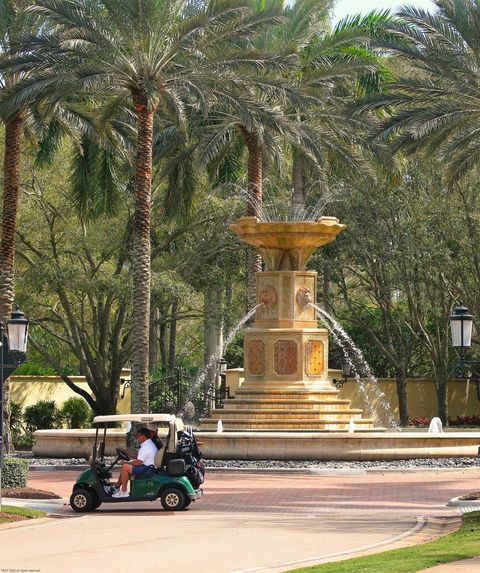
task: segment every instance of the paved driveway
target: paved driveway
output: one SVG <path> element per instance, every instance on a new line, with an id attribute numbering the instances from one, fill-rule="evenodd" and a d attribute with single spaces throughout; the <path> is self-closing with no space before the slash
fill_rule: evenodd
<path id="1" fill-rule="evenodd" d="M 90 573 L 92 569 L 111 569 L 116 572 L 149 571 L 184 573 L 278 572 L 371 549 L 376 551 L 425 540 L 447 529 L 456 511 L 444 506 L 450 498 L 478 489 L 480 470 L 460 472 L 366 474 L 362 475 L 236 474 L 210 473 L 205 486 L 206 496 L 184 512 L 168 513 L 159 509 L 159 503 L 103 505 L 94 513 L 79 517 L 66 506 L 60 512 L 65 518 L 0 531 L 0 570 L 34 569 L 44 573 Z M 65 472 L 45 473 L 33 473 L 29 485 L 54 491 L 65 497 L 69 494 L 75 474 Z M 423 528 L 425 517 L 432 520 L 427 528 Z"/>

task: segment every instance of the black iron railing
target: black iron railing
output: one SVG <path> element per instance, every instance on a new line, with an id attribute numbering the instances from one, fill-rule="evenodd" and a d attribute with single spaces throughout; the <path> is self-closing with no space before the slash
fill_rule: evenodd
<path id="1" fill-rule="evenodd" d="M 211 408 L 222 409 L 226 400 L 234 398 L 230 393 L 230 389 L 226 384 L 226 377 L 224 373 L 220 375 L 221 382 L 218 388 L 212 387 L 208 384 L 202 384 L 194 389 L 193 385 L 195 378 L 186 371 L 179 367 L 175 367 L 172 372 L 160 378 L 151 380 L 149 387 L 149 401 L 151 413 L 160 412 L 179 413 L 188 401 L 192 402 L 195 408 L 195 418 L 206 416 Z M 125 395 L 126 389 L 131 387 L 131 380 L 122 379 L 122 399 Z"/>

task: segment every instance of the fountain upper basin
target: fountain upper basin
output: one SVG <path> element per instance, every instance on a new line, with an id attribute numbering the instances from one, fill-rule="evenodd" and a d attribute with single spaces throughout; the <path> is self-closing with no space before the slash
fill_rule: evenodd
<path id="1" fill-rule="evenodd" d="M 306 263 L 316 248 L 334 241 L 337 235 L 347 227 L 340 223 L 336 217 L 322 217 L 317 221 L 269 222 L 261 222 L 255 217 L 243 217 L 229 227 L 239 236 L 242 241 L 256 247 L 264 260 L 269 271 L 282 270 L 305 270 Z"/>

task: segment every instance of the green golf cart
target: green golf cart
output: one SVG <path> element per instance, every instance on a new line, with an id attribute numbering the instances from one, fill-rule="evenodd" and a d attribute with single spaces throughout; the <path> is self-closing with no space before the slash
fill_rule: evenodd
<path id="1" fill-rule="evenodd" d="M 194 501 L 203 496 L 203 490 L 199 487 L 203 482 L 204 468 L 195 438 L 190 428 L 185 428 L 181 420 L 170 414 L 131 414 L 126 415 L 96 416 L 93 421 L 96 430 L 95 441 L 92 452 L 90 469 L 81 473 L 74 484 L 70 502 L 72 509 L 77 512 L 87 512 L 95 510 L 103 503 L 123 503 L 159 500 L 166 511 L 178 511 L 186 508 Z M 108 430 L 122 422 L 129 424 L 135 422 L 145 426 L 153 424 L 158 428 L 158 436 L 163 444 L 155 456 L 155 466 L 148 477 L 138 476 L 131 476 L 129 497 L 118 498 L 112 497 L 115 490 L 111 481 L 112 470 L 122 459 L 128 461 L 132 459 L 124 448 L 116 448 L 116 458 L 108 466 L 105 457 Z"/>

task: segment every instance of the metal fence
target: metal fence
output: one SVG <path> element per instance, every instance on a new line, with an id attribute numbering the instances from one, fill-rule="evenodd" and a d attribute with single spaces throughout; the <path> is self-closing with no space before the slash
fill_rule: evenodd
<path id="1" fill-rule="evenodd" d="M 211 387 L 211 383 L 195 384 L 196 377 L 179 367 L 175 367 L 171 372 L 160 378 L 151 380 L 149 386 L 149 397 L 150 413 L 166 412 L 180 414 L 188 401 L 194 405 L 194 414 L 193 418 L 197 420 L 202 417 L 208 416 L 209 412 L 212 408 L 220 409 L 224 407 L 225 400 L 231 399 L 230 390 L 226 385 L 225 374 L 220 376 L 221 382 L 219 388 Z M 126 389 L 132 386 L 130 381 L 125 381 L 123 387 L 123 396 Z"/>

